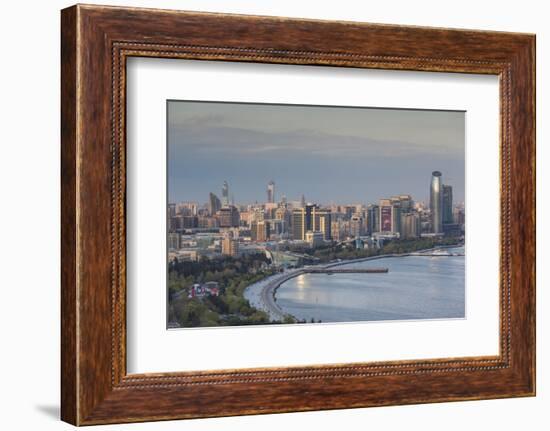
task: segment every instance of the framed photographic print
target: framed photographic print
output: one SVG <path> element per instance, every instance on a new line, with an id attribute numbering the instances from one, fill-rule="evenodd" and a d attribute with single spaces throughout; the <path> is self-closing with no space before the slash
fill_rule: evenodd
<path id="1" fill-rule="evenodd" d="M 535 395 L 535 39 L 534 35 L 79 5 L 62 10 L 62 420 L 81 425 L 527 396 Z"/>
<path id="2" fill-rule="evenodd" d="M 233 326 L 273 324 L 355 322 L 465 317 L 464 199 L 465 147 L 465 112 L 296 105 L 186 101 L 170 100 L 167 105 L 168 137 L 168 327 L 174 328 Z M 442 172 L 429 170 L 434 166 L 444 170 L 455 185 L 443 184 Z M 415 182 L 414 194 L 394 193 L 401 187 L 412 193 Z M 417 202 L 413 196 L 427 198 Z M 327 178 L 327 172 L 339 173 Z"/>

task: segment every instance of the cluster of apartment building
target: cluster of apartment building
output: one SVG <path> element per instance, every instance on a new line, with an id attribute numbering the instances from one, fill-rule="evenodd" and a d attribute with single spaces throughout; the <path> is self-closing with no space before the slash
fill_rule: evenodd
<path id="1" fill-rule="evenodd" d="M 260 204 L 236 205 L 229 197 L 229 184 L 224 182 L 222 188 L 222 199 L 211 192 L 207 204 L 199 205 L 196 201 L 168 204 L 168 248 L 172 255 L 195 260 L 201 255 L 212 257 L 216 255 L 228 255 L 233 256 L 265 249 L 271 243 L 304 242 L 314 247 L 331 242 L 341 242 L 363 237 L 370 237 L 376 239 L 411 239 L 423 236 L 461 236 L 464 232 L 465 217 L 463 205 L 453 206 L 452 186 L 442 184 L 440 171 L 433 171 L 430 186 L 430 202 L 428 207 L 421 202 L 415 202 L 411 196 L 406 194 L 383 198 L 374 204 L 322 205 L 315 203 L 308 203 L 303 195 L 299 201 L 289 201 L 283 196 L 278 203 L 275 199 L 275 183 L 271 180 L 267 186 L 267 200 Z"/>

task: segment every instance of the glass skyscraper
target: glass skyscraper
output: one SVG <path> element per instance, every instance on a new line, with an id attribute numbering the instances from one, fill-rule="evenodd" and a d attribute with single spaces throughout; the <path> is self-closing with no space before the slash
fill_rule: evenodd
<path id="1" fill-rule="evenodd" d="M 275 184 L 273 180 L 272 180 L 268 183 L 267 190 L 267 202 L 270 203 L 274 203 L 275 201 Z"/>
<path id="2" fill-rule="evenodd" d="M 229 187 L 227 181 L 225 181 L 223 182 L 222 191 L 222 205 L 225 207 L 229 205 Z"/>
<path id="3" fill-rule="evenodd" d="M 443 217 L 442 204 L 443 204 L 441 172 L 437 171 L 433 171 L 432 176 L 430 190 L 430 205 L 432 224 L 432 233 L 443 233 L 442 225 L 443 221 Z"/>
<path id="4" fill-rule="evenodd" d="M 443 185 L 442 192 L 442 224 L 453 224 L 453 199 L 452 186 L 448 185 Z"/>

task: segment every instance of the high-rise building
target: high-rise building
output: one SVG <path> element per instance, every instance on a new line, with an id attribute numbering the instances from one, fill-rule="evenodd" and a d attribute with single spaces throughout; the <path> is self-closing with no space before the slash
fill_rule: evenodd
<path id="1" fill-rule="evenodd" d="M 442 224 L 453 224 L 453 199 L 452 186 L 448 185 L 442 185 Z"/>
<path id="2" fill-rule="evenodd" d="M 350 235 L 353 237 L 359 237 L 363 235 L 364 233 L 364 226 L 363 219 L 360 215 L 355 214 L 353 215 L 352 215 L 349 223 L 350 227 Z"/>
<path id="3" fill-rule="evenodd" d="M 271 218 L 269 219 L 275 218 L 275 213 L 278 207 L 278 204 L 276 203 L 267 203 L 264 205 L 265 215 L 266 213 L 266 218 Z"/>
<path id="4" fill-rule="evenodd" d="M 176 214 L 178 215 L 189 216 L 194 216 L 198 214 L 198 206 L 199 206 L 197 202 L 179 202 L 176 206 Z"/>
<path id="5" fill-rule="evenodd" d="M 292 238 L 295 240 L 305 240 L 305 233 L 309 230 L 311 230 L 311 206 L 305 206 L 298 209 L 294 209 L 292 213 Z"/>
<path id="6" fill-rule="evenodd" d="M 259 242 L 265 242 L 269 240 L 271 232 L 270 231 L 270 223 L 264 219 L 260 221 L 253 221 L 251 225 L 251 236 L 252 240 Z"/>
<path id="7" fill-rule="evenodd" d="M 307 204 L 302 208 L 293 210 L 292 215 L 292 238 L 296 240 L 305 240 L 306 231 L 317 231 L 321 232 L 326 240 L 331 240 L 331 210 L 321 209 L 316 204 Z"/>
<path id="8" fill-rule="evenodd" d="M 305 240 L 305 234 L 310 228 L 308 230 L 308 225 L 311 226 L 311 208 L 303 207 L 299 209 L 294 209 L 292 213 L 292 238 L 295 240 Z"/>
<path id="9" fill-rule="evenodd" d="M 220 200 L 214 193 L 210 192 L 209 197 L 209 211 L 210 215 L 215 215 L 221 208 L 221 202 Z"/>
<path id="10" fill-rule="evenodd" d="M 401 210 L 399 200 L 391 199 L 380 199 L 379 204 L 379 227 L 378 232 L 400 232 Z"/>
<path id="11" fill-rule="evenodd" d="M 392 197 L 392 199 L 396 204 L 398 203 L 401 209 L 402 214 L 403 213 L 407 213 L 413 210 L 414 204 L 412 197 L 409 195 L 400 195 Z"/>
<path id="12" fill-rule="evenodd" d="M 188 229 L 197 228 L 198 226 L 198 216 L 181 216 L 181 220 L 183 230 L 184 229 Z"/>
<path id="13" fill-rule="evenodd" d="M 226 181 L 223 182 L 222 191 L 222 206 L 229 206 L 229 189 L 228 182 Z"/>
<path id="14" fill-rule="evenodd" d="M 392 232 L 393 206 L 391 205 L 380 205 L 380 227 L 379 231 L 384 232 Z"/>
<path id="15" fill-rule="evenodd" d="M 167 237 L 168 243 L 168 249 L 170 249 L 177 250 L 181 248 L 181 235 L 178 233 L 172 232 L 168 234 L 168 239 Z"/>
<path id="16" fill-rule="evenodd" d="M 208 229 L 218 228 L 219 226 L 219 222 L 217 218 L 208 216 L 208 217 L 203 216 L 199 216 L 198 219 L 198 226 L 199 228 Z"/>
<path id="17" fill-rule="evenodd" d="M 289 210 L 287 210 L 285 206 L 280 206 L 276 209 L 275 214 L 275 218 L 276 220 L 280 220 L 282 223 L 282 233 L 286 233 L 289 229 L 291 224 L 291 214 Z"/>
<path id="18" fill-rule="evenodd" d="M 416 238 L 420 236 L 421 231 L 420 216 L 416 213 L 411 212 L 407 213 L 401 213 L 401 226 L 400 237 L 405 239 Z"/>
<path id="19" fill-rule="evenodd" d="M 367 212 L 366 229 L 368 234 L 371 235 L 375 232 L 379 231 L 380 224 L 379 217 L 380 213 L 379 212 L 379 206 L 372 204 L 367 207 Z"/>
<path id="20" fill-rule="evenodd" d="M 168 206 L 168 218 L 174 217 L 176 214 L 176 204 L 172 203 L 169 203 Z"/>
<path id="21" fill-rule="evenodd" d="M 232 232 L 227 232 L 224 236 L 224 237 L 222 241 L 222 254 L 234 257 L 238 255 L 238 240 L 234 239 L 233 236 Z"/>
<path id="22" fill-rule="evenodd" d="M 336 241 L 340 241 L 346 238 L 346 231 L 344 227 L 344 223 L 340 220 L 336 220 L 331 222 L 331 234 L 332 238 Z"/>
<path id="23" fill-rule="evenodd" d="M 443 216 L 442 205 L 443 204 L 441 172 L 437 171 L 432 172 L 432 176 L 430 188 L 430 204 L 432 227 L 432 233 L 442 233 Z"/>
<path id="24" fill-rule="evenodd" d="M 465 213 L 463 208 L 457 207 L 453 209 L 453 223 L 461 225 L 465 225 Z"/>
<path id="25" fill-rule="evenodd" d="M 351 219 L 352 215 L 355 214 L 356 211 L 356 207 L 354 206 L 346 206 L 344 210 L 345 214 L 345 218 L 348 220 Z"/>
<path id="26" fill-rule="evenodd" d="M 314 225 L 315 231 L 321 232 L 324 240 L 329 241 L 332 239 L 332 235 L 331 226 L 332 228 L 331 219 L 331 211 L 329 210 L 322 209 L 315 211 Z"/>
<path id="27" fill-rule="evenodd" d="M 254 207 L 252 213 L 252 217 L 251 221 L 263 221 L 265 218 L 265 211 L 260 207 Z"/>
<path id="28" fill-rule="evenodd" d="M 272 180 L 268 183 L 267 190 L 267 202 L 270 203 L 274 203 L 275 201 L 275 184 L 273 180 Z"/>
<path id="29" fill-rule="evenodd" d="M 230 227 L 238 227 L 240 223 L 240 219 L 239 212 L 236 207 L 231 205 L 232 206 L 227 206 L 223 207 L 218 211 L 217 216 L 219 222 L 219 226 L 223 228 Z"/>
<path id="30" fill-rule="evenodd" d="M 271 239 L 271 235 L 281 235 L 287 232 L 287 226 L 284 221 L 285 220 L 276 219 L 272 219 L 267 222 L 269 223 L 270 237 Z"/>
<path id="31" fill-rule="evenodd" d="M 178 215 L 175 216 L 170 218 L 169 221 L 169 231 L 172 232 L 177 231 L 183 229 L 183 217 Z"/>

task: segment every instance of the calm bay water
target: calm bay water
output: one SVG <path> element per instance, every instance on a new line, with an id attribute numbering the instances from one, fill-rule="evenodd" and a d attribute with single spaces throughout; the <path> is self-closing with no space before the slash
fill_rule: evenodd
<path id="1" fill-rule="evenodd" d="M 365 273 L 349 274 L 304 274 L 283 283 L 276 292 L 277 304 L 285 311 L 300 319 L 328 322 L 342 322 L 413 319 L 465 318 L 465 256 L 457 256 L 423 257 L 417 256 L 392 257 L 340 266 L 339 268 L 372 268 L 387 267 L 390 272 L 382 274 Z M 464 248 L 455 248 L 448 251 L 464 252 Z"/>

